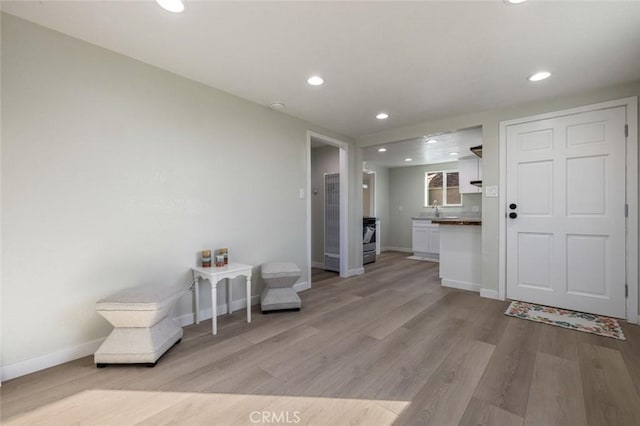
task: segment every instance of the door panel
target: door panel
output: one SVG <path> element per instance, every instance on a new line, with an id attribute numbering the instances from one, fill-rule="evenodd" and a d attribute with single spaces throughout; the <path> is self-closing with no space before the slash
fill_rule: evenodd
<path id="1" fill-rule="evenodd" d="M 607 156 L 601 156 L 574 158 L 567 159 L 567 177 L 566 181 L 567 207 L 567 216 L 584 215 L 606 215 L 606 209 Z"/>
<path id="2" fill-rule="evenodd" d="M 606 263 L 608 250 L 607 246 L 609 237 L 600 235 L 567 235 L 567 291 L 572 294 L 593 297 L 610 297 L 609 290 L 606 285 L 607 279 L 607 267 Z"/>
<path id="3" fill-rule="evenodd" d="M 518 234 L 518 265 L 517 274 L 518 286 L 525 287 L 530 287 L 543 288 L 548 290 L 552 289 L 551 275 L 553 264 L 551 254 L 553 251 L 553 235 L 540 233 L 527 233 L 523 232 Z"/>
<path id="4" fill-rule="evenodd" d="M 626 113 L 625 107 L 617 107 L 507 126 L 507 204 L 516 203 L 517 209 L 507 209 L 507 214 L 516 213 L 517 217 L 507 219 L 507 298 L 619 317 L 625 317 L 624 283 L 625 279 L 625 142 L 624 129 Z"/>
<path id="5" fill-rule="evenodd" d="M 553 161 L 540 161 L 538 162 L 522 163 L 518 165 L 519 186 L 518 192 L 522 194 L 526 194 L 526 197 L 517 198 L 519 214 L 523 216 L 552 216 L 552 200 L 551 196 L 553 193 L 552 189 L 553 181 Z"/>

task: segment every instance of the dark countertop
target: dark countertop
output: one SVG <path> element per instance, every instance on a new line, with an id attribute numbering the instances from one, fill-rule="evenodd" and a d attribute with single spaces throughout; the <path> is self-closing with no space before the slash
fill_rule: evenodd
<path id="1" fill-rule="evenodd" d="M 471 225 L 478 226 L 482 224 L 481 218 L 464 218 L 435 218 L 431 219 L 432 223 L 443 225 Z"/>

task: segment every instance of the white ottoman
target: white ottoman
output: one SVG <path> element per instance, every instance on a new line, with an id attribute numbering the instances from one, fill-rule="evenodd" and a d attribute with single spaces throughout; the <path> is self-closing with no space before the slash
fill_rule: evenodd
<path id="1" fill-rule="evenodd" d="M 261 268 L 261 276 L 265 283 L 265 287 L 261 295 L 261 309 L 263 313 L 285 310 L 295 310 L 299 311 L 301 306 L 301 300 L 294 289 L 293 286 L 302 273 L 295 263 L 272 262 L 263 264 Z"/>
<path id="2" fill-rule="evenodd" d="M 115 328 L 95 353 L 94 361 L 99 369 L 109 364 L 145 363 L 152 367 L 166 351 L 181 340 L 183 332 L 168 315 L 177 300 L 186 293 L 186 289 L 181 286 L 168 287 L 150 285 L 125 289 L 97 302 L 96 311 L 111 323 Z"/>

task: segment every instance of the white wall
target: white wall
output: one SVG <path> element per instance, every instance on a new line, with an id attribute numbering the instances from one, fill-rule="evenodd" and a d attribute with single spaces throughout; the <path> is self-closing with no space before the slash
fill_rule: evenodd
<path id="1" fill-rule="evenodd" d="M 389 207 L 390 227 L 389 246 L 404 249 L 412 249 L 412 226 L 411 217 L 418 216 L 422 213 L 433 213 L 433 208 L 424 206 L 425 176 L 426 171 L 458 170 L 458 161 L 454 162 L 417 166 L 389 168 Z M 476 206 L 481 210 L 482 202 L 481 194 L 462 194 L 463 207 L 438 207 L 443 214 L 452 215 L 475 216 L 481 213 L 472 213 L 472 207 Z"/>
<path id="2" fill-rule="evenodd" d="M 311 185 L 312 229 L 312 262 L 324 263 L 324 202 L 325 198 L 324 175 L 331 173 L 340 173 L 339 160 L 339 148 L 328 145 L 321 147 L 312 149 L 311 154 Z"/>
<path id="3" fill-rule="evenodd" d="M 95 301 L 119 289 L 141 284 L 188 284 L 199 249 L 229 247 L 231 260 L 257 265 L 270 260 L 293 260 L 306 272 L 306 200 L 298 198 L 299 189 L 306 187 L 306 131 L 310 129 L 350 142 L 345 138 L 288 116 L 3 13 L 2 18 L 2 325 L 2 365 L 7 366 L 50 354 L 77 353 L 74 349 L 107 335 L 112 327 L 95 313 Z M 192 308 L 190 297 L 181 299 L 177 315 L 188 315 Z M 209 307 L 208 286 L 202 286 L 202 309 Z M 255 277 L 253 293 L 258 294 L 261 285 Z M 233 294 L 241 300 L 243 292 L 240 288 Z"/>
<path id="4" fill-rule="evenodd" d="M 377 145 L 428 134 L 433 134 L 454 129 L 468 128 L 481 125 L 483 129 L 483 157 L 482 161 L 483 179 L 483 187 L 498 185 L 500 172 L 499 153 L 499 123 L 503 121 L 580 106 L 633 96 L 640 96 L 640 81 L 620 86 L 599 89 L 580 94 L 505 108 L 455 116 L 390 130 L 357 139 L 358 147 Z M 498 198 L 488 198 L 483 195 L 482 206 L 482 289 L 498 290 L 498 270 L 499 226 L 500 222 Z"/>

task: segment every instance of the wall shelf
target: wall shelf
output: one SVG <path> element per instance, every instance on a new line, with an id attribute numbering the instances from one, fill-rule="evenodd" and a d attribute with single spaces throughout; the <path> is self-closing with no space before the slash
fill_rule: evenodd
<path id="1" fill-rule="evenodd" d="M 482 145 L 478 145 L 470 148 L 470 151 L 479 157 L 482 158 L 483 147 Z"/>

